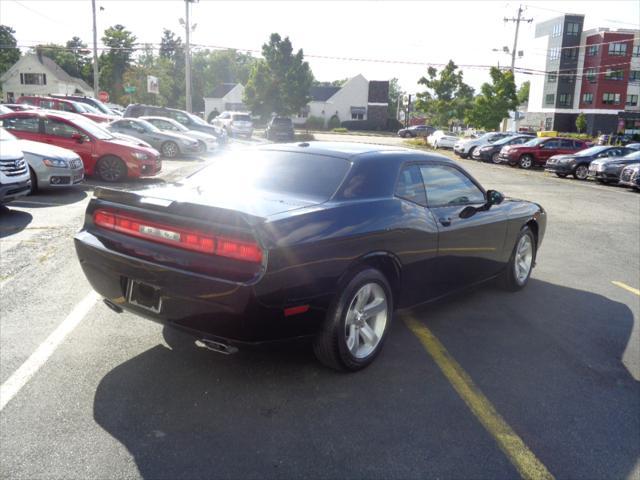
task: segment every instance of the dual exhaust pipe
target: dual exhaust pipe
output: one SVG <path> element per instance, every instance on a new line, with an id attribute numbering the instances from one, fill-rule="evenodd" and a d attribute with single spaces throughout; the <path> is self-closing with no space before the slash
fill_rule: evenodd
<path id="1" fill-rule="evenodd" d="M 202 338 L 195 341 L 196 345 L 201 348 L 205 348 L 214 352 L 226 355 L 230 355 L 238 352 L 238 348 L 229 344 L 214 340 L 206 338 Z M 122 313 L 123 309 L 112 301 L 107 298 L 103 299 L 104 304 L 112 310 L 117 313 Z"/>

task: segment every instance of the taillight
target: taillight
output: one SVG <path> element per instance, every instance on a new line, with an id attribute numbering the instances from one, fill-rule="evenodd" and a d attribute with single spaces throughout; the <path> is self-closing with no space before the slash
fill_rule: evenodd
<path id="1" fill-rule="evenodd" d="M 126 214 L 117 213 L 105 210 L 96 210 L 93 215 L 93 221 L 96 226 L 128 235 L 192 251 L 231 258 L 238 260 L 258 263 L 262 262 L 262 251 L 257 243 L 209 233 L 177 226 L 171 226 L 160 224 Z"/>

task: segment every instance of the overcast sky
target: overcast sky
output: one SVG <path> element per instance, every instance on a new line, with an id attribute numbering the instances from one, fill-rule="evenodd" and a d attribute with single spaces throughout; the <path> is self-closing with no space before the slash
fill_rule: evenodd
<path id="1" fill-rule="evenodd" d="M 259 50 L 273 31 L 290 37 L 295 49 L 302 48 L 317 80 L 334 80 L 361 74 L 371 80 L 383 80 L 398 77 L 404 89 L 411 93 L 421 88 L 415 82 L 426 73 L 426 66 L 390 62 L 446 63 L 450 58 L 460 65 L 509 65 L 511 57 L 491 50 L 513 45 L 515 25 L 502 20 L 517 15 L 518 3 L 502 1 L 303 1 L 223 1 L 202 0 L 192 6 L 192 22 L 198 24 L 191 39 L 194 44 L 237 48 L 241 50 Z M 1 0 L 0 5 L 0 22 L 14 28 L 20 47 L 48 42 L 63 43 L 75 35 L 92 45 L 91 0 Z M 565 12 L 586 14 L 585 27 L 639 28 L 640 1 L 583 1 L 528 1 L 524 16 L 535 20 L 521 25 L 518 50 L 524 50 L 524 57 L 516 62 L 518 66 L 527 67 L 529 61 L 546 53 L 530 47 L 535 24 Z M 120 23 L 133 32 L 140 42 L 159 43 L 163 28 L 170 28 L 184 38 L 184 30 L 178 20 L 185 15 L 185 2 L 180 0 L 97 0 L 97 5 L 105 9 L 97 13 L 99 38 L 106 27 Z M 486 70 L 468 67 L 464 69 L 465 80 L 477 89 L 489 77 Z M 390 63 L 316 58 L 310 55 L 383 60 Z M 516 82 L 525 81 L 528 76 L 517 74 Z"/>

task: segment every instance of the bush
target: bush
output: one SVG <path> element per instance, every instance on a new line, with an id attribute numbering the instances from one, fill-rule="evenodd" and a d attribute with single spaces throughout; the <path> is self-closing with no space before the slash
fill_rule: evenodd
<path id="1" fill-rule="evenodd" d="M 349 129 L 340 127 L 341 128 L 332 128 L 332 132 L 337 133 L 347 133 Z"/>
<path id="2" fill-rule="evenodd" d="M 568 132 L 568 133 L 559 132 L 557 136 L 562 137 L 573 138 L 583 140 L 594 140 L 595 137 L 592 136 L 585 133 L 572 133 Z"/>
<path id="3" fill-rule="evenodd" d="M 306 129 L 317 130 L 321 130 L 325 128 L 324 119 L 320 117 L 310 116 L 305 123 L 305 127 Z"/>
<path id="4" fill-rule="evenodd" d="M 341 125 L 342 127 L 352 131 L 376 131 L 381 129 L 378 123 L 370 120 L 351 120 L 349 121 L 343 121 Z"/>
<path id="5" fill-rule="evenodd" d="M 328 128 L 331 130 L 335 129 L 340 127 L 340 120 L 338 116 L 337 115 L 333 115 L 329 120 L 328 124 Z"/>
<path id="6" fill-rule="evenodd" d="M 294 136 L 294 141 L 298 142 L 302 142 L 315 140 L 315 138 L 313 134 L 307 133 L 295 133 Z"/>

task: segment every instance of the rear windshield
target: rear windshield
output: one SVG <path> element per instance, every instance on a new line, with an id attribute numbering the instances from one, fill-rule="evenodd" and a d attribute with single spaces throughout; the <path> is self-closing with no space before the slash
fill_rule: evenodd
<path id="1" fill-rule="evenodd" d="M 249 122 L 252 120 L 251 119 L 250 115 L 246 114 L 233 114 L 232 117 L 233 121 L 242 121 Z"/>
<path id="2" fill-rule="evenodd" d="M 226 192 L 230 195 L 248 195 L 250 191 L 259 191 L 303 198 L 320 202 L 328 200 L 340 186 L 351 165 L 349 161 L 338 158 L 294 152 L 263 151 L 257 150 L 231 152 L 190 177 L 186 183 L 196 186 L 200 189 L 214 191 L 218 193 Z"/>
<path id="3" fill-rule="evenodd" d="M 273 124 L 276 125 L 284 126 L 288 126 L 292 124 L 292 122 L 290 118 L 274 118 L 272 121 Z"/>

